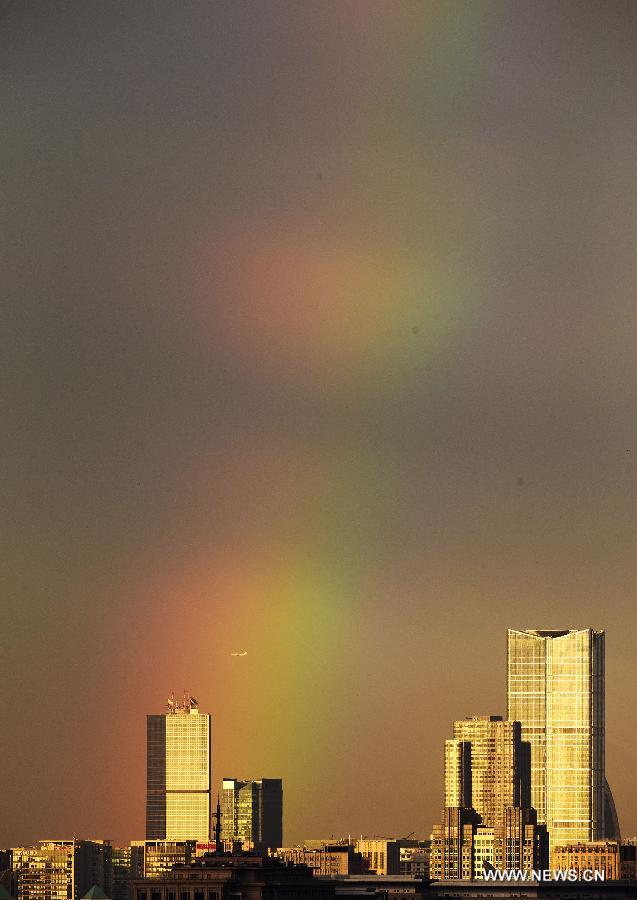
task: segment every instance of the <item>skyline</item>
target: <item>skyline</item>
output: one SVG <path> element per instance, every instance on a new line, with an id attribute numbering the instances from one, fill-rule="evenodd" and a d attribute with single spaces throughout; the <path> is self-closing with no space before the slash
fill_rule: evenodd
<path id="1" fill-rule="evenodd" d="M 637 776 L 634 715 L 637 451 L 635 127 L 637 7 L 636 3 L 365 0 L 217 0 L 112 2 L 21 0 L 0 10 L 3 121 L 0 246 L 3 275 L 3 562 L 0 592 L 3 697 L 7 699 L 0 752 L 3 780 L 0 846 L 50 835 L 97 834 L 119 841 L 144 835 L 145 716 L 160 709 L 167 690 L 189 688 L 215 720 L 214 776 L 282 777 L 286 790 L 285 841 L 337 832 L 426 833 L 440 813 L 443 744 L 452 722 L 467 715 L 506 714 L 506 628 L 604 627 L 607 637 L 607 771 L 624 834 L 637 834 Z"/>
<path id="2" fill-rule="evenodd" d="M 176 761 L 182 752 L 180 748 L 185 739 L 189 748 L 188 752 L 196 755 L 200 750 L 190 747 L 191 737 L 187 735 L 192 729 L 185 726 L 190 726 L 193 722 L 198 725 L 200 720 L 205 724 L 205 731 L 207 735 L 205 743 L 206 766 L 213 774 L 212 782 L 208 781 L 211 789 L 206 792 L 207 798 L 207 814 L 210 827 L 208 838 L 202 834 L 195 838 L 191 835 L 189 839 L 206 840 L 211 836 L 212 832 L 211 819 L 212 799 L 215 793 L 215 786 L 218 782 L 217 794 L 219 798 L 226 793 L 226 785 L 231 783 L 226 775 L 215 777 L 214 773 L 216 768 L 213 753 L 214 743 L 212 737 L 216 732 L 214 725 L 214 714 L 199 712 L 199 702 L 193 699 L 188 691 L 184 690 L 183 701 L 176 701 L 174 690 L 169 696 L 166 707 L 169 712 L 159 714 L 155 713 L 146 715 L 147 725 L 147 743 L 153 735 L 153 747 L 146 743 L 147 765 L 147 792 L 151 783 L 155 787 L 156 777 L 151 778 L 151 763 L 156 768 L 157 762 L 157 724 L 169 722 L 177 726 L 183 723 L 184 727 L 176 735 L 171 744 L 175 752 L 179 751 L 170 770 L 173 778 L 181 786 L 191 778 L 190 768 L 191 762 L 198 770 L 199 763 L 189 757 L 189 761 L 184 772 L 178 772 L 175 768 Z M 517 720 L 508 720 L 505 714 L 482 714 L 466 716 L 462 719 L 455 721 L 453 727 L 457 737 L 458 730 L 467 729 L 468 734 L 474 727 L 490 725 L 494 727 L 500 726 L 504 728 L 510 727 L 514 721 L 519 725 Z M 441 795 L 446 798 L 449 787 L 447 779 L 448 775 L 448 746 L 458 741 L 445 739 L 443 754 L 443 775 L 441 785 Z M 508 629 L 506 633 L 507 639 L 507 661 L 509 657 L 509 642 L 512 634 L 548 633 L 549 629 Z M 156 840 L 160 833 L 148 835 L 148 810 L 146 816 L 146 823 L 145 838 L 140 838 L 128 835 L 124 843 L 120 840 L 114 842 L 116 846 L 127 843 L 131 840 L 146 839 Z M 180 819 L 176 819 L 176 831 L 167 837 L 161 838 L 168 840 L 182 840 L 186 838 L 186 833 L 178 833 L 184 829 Z M 366 834 L 398 837 L 396 833 L 386 830 L 375 831 L 371 829 Z M 340 837 L 347 832 L 351 834 L 353 829 L 341 826 L 340 831 L 332 832 L 332 836 Z M 582 629 L 552 629 L 556 634 L 562 631 L 581 635 Z M 422 833 L 415 832 L 423 838 L 429 838 L 432 826 L 428 829 L 426 823 Z M 83 837 L 98 838 L 106 838 L 112 840 L 112 836 L 100 835 L 91 832 Z M 14 842 L 6 846 L 29 846 L 23 842 Z M 287 840 L 284 830 L 284 838 L 283 843 L 287 845 L 299 842 Z M 595 635 L 601 635 L 603 640 L 605 634 L 604 630 L 594 630 Z M 631 836 L 623 829 L 621 833 L 623 840 Z M 508 685 L 510 675 L 507 667 L 506 680 Z M 274 778 L 274 782 L 281 784 L 282 779 Z M 199 735 L 194 743 L 198 744 L 200 739 Z M 474 785 L 474 789 L 479 791 L 479 785 Z M 151 802 L 147 793 L 146 802 Z M 47 840 L 39 836 L 38 841 Z M 246 782 L 247 784 L 262 783 L 258 782 Z M 270 777 L 263 781 L 273 781 Z M 530 781 L 526 789 L 530 791 Z M 167 816 L 167 806 L 163 816 Z M 309 838 L 310 834 L 305 834 L 305 838 Z M 167 738 L 164 734 L 164 745 Z M 166 753 L 166 745 L 162 752 Z M 196 728 L 198 736 L 200 729 Z M 283 820 L 285 829 L 285 814 Z M 164 791 L 164 800 L 166 795 Z"/>

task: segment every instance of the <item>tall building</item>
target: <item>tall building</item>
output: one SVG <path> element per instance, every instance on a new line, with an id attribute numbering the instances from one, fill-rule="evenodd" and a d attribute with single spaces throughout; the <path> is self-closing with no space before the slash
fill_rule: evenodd
<path id="1" fill-rule="evenodd" d="M 471 807 L 472 788 L 471 775 L 471 742 L 454 739 L 445 740 L 445 770 L 444 775 L 445 795 L 444 808 L 455 807 Z"/>
<path id="2" fill-rule="evenodd" d="M 505 824 L 505 810 L 511 807 L 527 808 L 531 805 L 530 796 L 529 745 L 522 741 L 520 723 L 516 721 L 503 721 L 502 716 L 477 716 L 454 722 L 454 745 L 467 747 L 462 755 L 463 779 L 470 778 L 469 787 L 464 785 L 461 792 L 455 787 L 453 773 L 449 773 L 451 784 L 445 784 L 445 795 L 454 800 L 457 792 L 459 800 L 468 795 L 472 800 L 468 803 L 449 803 L 450 806 L 472 806 L 480 816 L 485 826 L 501 826 Z"/>
<path id="3" fill-rule="evenodd" d="M 540 866 L 549 859 L 545 826 L 538 826 L 535 812 L 530 806 L 530 747 L 521 738 L 520 722 L 505 721 L 499 716 L 478 716 L 454 722 L 454 739 L 445 741 L 445 804 L 441 823 L 434 826 L 431 838 L 431 878 L 462 879 L 482 878 L 485 868 L 529 870 Z"/>
<path id="4" fill-rule="evenodd" d="M 227 850 L 232 850 L 241 845 L 243 849 L 264 853 L 282 846 L 282 779 L 241 780 L 224 778 L 222 784 L 222 814 L 221 841 Z"/>
<path id="5" fill-rule="evenodd" d="M 190 841 L 209 841 L 211 829 L 211 716 L 200 713 L 196 701 L 185 693 L 182 703 L 176 703 L 173 694 L 168 702 L 168 713 L 147 716 L 147 783 L 146 836 L 147 840 Z"/>
<path id="6" fill-rule="evenodd" d="M 547 825 L 551 847 L 605 839 L 619 839 L 619 828 L 612 795 L 605 777 L 605 676 L 604 631 L 584 630 L 508 630 L 507 681 L 508 717 L 521 722 L 523 740 L 529 742 L 531 750 L 531 804 L 537 811 L 539 821 Z"/>
<path id="7" fill-rule="evenodd" d="M 12 866 L 17 885 L 16 895 L 18 900 L 80 900 L 92 886 L 98 886 L 108 897 L 112 897 L 112 849 L 109 841 L 83 840 L 40 841 L 36 847 L 21 847 L 12 849 Z"/>

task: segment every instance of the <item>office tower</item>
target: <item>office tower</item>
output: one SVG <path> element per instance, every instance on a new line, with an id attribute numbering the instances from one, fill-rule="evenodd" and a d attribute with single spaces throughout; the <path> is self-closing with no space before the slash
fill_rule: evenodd
<path id="1" fill-rule="evenodd" d="M 253 850 L 262 854 L 282 846 L 282 779 L 245 780 L 223 779 L 222 786 L 222 816 L 221 841 L 228 851 L 240 845 L 246 850 Z"/>
<path id="2" fill-rule="evenodd" d="M 454 739 L 445 740 L 445 770 L 444 774 L 445 796 L 444 808 L 453 807 L 470 807 L 472 794 L 471 773 L 471 742 Z"/>
<path id="3" fill-rule="evenodd" d="M 112 897 L 112 849 L 109 841 L 72 840 L 42 841 L 35 847 L 21 847 L 12 849 L 12 865 L 17 884 L 16 900 L 79 900 L 94 886 L 99 887 L 107 897 Z"/>
<path id="4" fill-rule="evenodd" d="M 168 702 L 168 713 L 147 716 L 147 789 L 146 836 L 147 840 L 174 841 L 208 841 L 210 837 L 211 813 L 211 716 L 200 713 L 196 701 L 186 693 L 182 703 L 176 703 L 172 694 Z"/>
<path id="5" fill-rule="evenodd" d="M 551 847 L 604 839 L 619 839 L 619 828 L 612 795 L 605 777 L 605 714 L 604 631 L 584 630 L 508 630 L 507 673 L 508 717 L 521 722 L 523 739 L 531 746 L 531 801 L 538 814 L 538 821 L 547 825 Z"/>
<path id="6" fill-rule="evenodd" d="M 112 849 L 112 869 L 113 873 L 112 888 L 112 900 L 131 900 L 132 888 L 132 879 L 144 877 L 144 842 L 139 841 L 130 843 L 127 847 Z"/>
<path id="7" fill-rule="evenodd" d="M 446 879 L 456 879 L 469 880 L 473 878 L 475 833 L 480 822 L 478 814 L 470 807 L 449 807 L 443 809 L 442 822 L 433 826 L 431 838 L 430 877 L 435 880 Z"/>
<path id="8" fill-rule="evenodd" d="M 521 738 L 520 722 L 504 721 L 500 716 L 478 716 L 454 722 L 454 739 L 445 741 L 445 804 L 441 823 L 434 826 L 431 838 L 431 878 L 460 879 L 482 878 L 485 867 L 528 870 L 541 866 L 547 861 L 548 851 L 545 826 L 538 826 L 535 812 L 530 806 L 530 748 Z"/>
<path id="9" fill-rule="evenodd" d="M 511 807 L 530 807 L 529 747 L 522 742 L 520 722 L 504 720 L 499 716 L 477 716 L 454 722 L 454 744 L 469 747 L 463 754 L 463 767 L 470 772 L 469 788 L 465 787 L 457 799 L 465 798 L 465 802 L 449 803 L 449 806 L 472 806 L 480 816 L 484 826 L 502 826 L 505 822 L 505 810 Z M 445 795 L 455 800 L 457 792 L 453 770 L 450 774 L 452 784 L 445 783 Z"/>

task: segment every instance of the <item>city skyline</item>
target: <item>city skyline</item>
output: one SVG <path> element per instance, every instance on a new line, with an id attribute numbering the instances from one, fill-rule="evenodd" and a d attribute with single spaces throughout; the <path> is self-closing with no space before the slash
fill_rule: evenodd
<path id="1" fill-rule="evenodd" d="M 637 833 L 637 781 L 631 687 L 637 680 L 633 635 L 637 485 L 634 121 L 637 86 L 637 6 L 630 2 L 490 0 L 253 0 L 19 1 L 0 4 L 2 209 L 3 452 L 2 693 L 6 708 L 0 743 L 2 809 L 0 847 L 76 833 L 124 841 L 145 835 L 145 715 L 162 710 L 165 694 L 187 686 L 215 719 L 215 796 L 223 774 L 284 779 L 286 843 L 339 832 L 425 835 L 439 815 L 443 745 L 452 722 L 474 714 L 505 714 L 505 629 L 582 627 L 607 630 L 606 770 L 625 834 Z"/>
<path id="2" fill-rule="evenodd" d="M 520 653 L 516 641 L 537 637 L 543 640 L 589 636 L 597 642 L 582 655 L 596 677 L 583 676 L 599 706 L 583 714 L 596 724 L 589 730 L 589 739 L 600 741 L 593 772 L 599 768 L 599 754 L 604 758 L 605 658 L 603 629 L 506 630 L 506 697 L 508 713 L 518 708 L 526 725 L 515 719 L 508 720 L 502 715 L 475 715 L 454 721 L 454 738 L 444 740 L 442 792 L 445 807 L 464 807 L 476 810 L 483 825 L 503 827 L 506 806 L 529 808 L 531 793 L 540 806 L 539 822 L 547 822 L 546 776 L 536 762 L 539 756 L 547 757 L 548 738 L 542 745 L 543 753 L 538 755 L 535 722 L 523 717 L 529 706 L 529 685 L 519 683 L 519 678 L 537 677 L 537 651 L 533 656 L 533 672 L 515 655 Z M 172 692 L 167 701 L 167 712 L 147 715 L 146 752 L 146 840 L 209 842 L 212 837 L 213 774 L 213 715 L 199 712 L 199 703 L 185 690 L 181 700 Z M 281 835 L 281 785 L 282 779 L 236 780 L 221 777 L 218 795 L 224 810 L 222 832 L 227 843 L 231 832 L 252 834 L 252 827 L 262 828 L 264 786 L 275 789 L 267 805 L 275 815 L 268 818 L 268 833 Z M 565 662 L 570 662 L 574 647 L 581 657 L 581 646 L 570 641 L 556 656 L 554 664 L 543 661 L 542 690 L 548 695 L 547 683 L 554 680 L 557 692 Z M 574 833 L 571 841 L 620 837 L 616 817 L 608 828 Z M 607 781 L 603 776 L 600 785 L 604 814 L 607 808 L 616 816 Z M 562 832 L 551 839 L 551 845 L 570 843 Z M 544 710 L 541 720 L 546 728 L 550 719 Z M 115 847 L 136 838 L 128 835 L 125 841 L 114 841 Z M 422 837 L 428 837 L 431 830 L 424 826 Z M 532 743 L 520 740 L 526 732 Z M 203 808 L 198 801 L 200 795 L 206 798 Z M 497 750 L 497 777 L 493 753 Z M 563 724 L 559 716 L 551 726 Z M 231 806 L 234 810 L 231 822 L 228 816 Z M 533 781 L 531 759 L 535 761 Z M 580 714 L 579 704 L 572 707 Z M 18 841 L 11 845 L 29 845 Z M 369 834 L 380 833 L 370 828 Z"/>

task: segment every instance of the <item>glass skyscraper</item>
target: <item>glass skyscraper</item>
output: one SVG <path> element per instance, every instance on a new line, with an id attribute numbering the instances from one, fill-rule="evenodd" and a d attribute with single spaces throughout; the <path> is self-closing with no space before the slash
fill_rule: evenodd
<path id="1" fill-rule="evenodd" d="M 584 630 L 508 630 L 507 683 L 508 718 L 522 723 L 522 739 L 531 745 L 531 804 L 537 811 L 539 821 L 547 824 L 551 846 L 610 838 L 619 838 L 619 829 L 611 792 L 605 778 L 605 714 L 604 631 Z"/>
<path id="2" fill-rule="evenodd" d="M 503 721 L 501 716 L 476 716 L 454 722 L 454 742 L 445 742 L 455 747 L 469 748 L 462 755 L 469 758 L 469 786 L 461 791 L 454 789 L 453 773 L 445 773 L 445 804 L 472 806 L 480 816 L 483 824 L 489 826 L 503 826 L 505 822 L 505 812 L 509 807 L 526 808 L 530 807 L 529 747 L 521 738 L 521 727 L 518 721 Z M 448 803 L 448 799 L 454 799 L 454 794 L 470 798 L 462 803 Z M 446 747 L 446 754 L 453 748 Z"/>
<path id="3" fill-rule="evenodd" d="M 169 701 L 167 714 L 147 716 L 147 789 L 146 838 L 150 840 L 189 841 L 207 842 L 210 838 L 211 826 L 211 716 L 200 713 L 194 700 L 186 694 L 182 703 L 176 703 L 173 696 Z"/>
<path id="4" fill-rule="evenodd" d="M 222 818 L 221 839 L 227 850 L 232 850 L 236 844 L 241 844 L 243 849 L 264 853 L 282 846 L 282 779 L 241 780 L 225 778 L 222 783 Z"/>
<path id="5" fill-rule="evenodd" d="M 522 738 L 520 722 L 506 721 L 500 716 L 475 716 L 454 722 L 454 738 L 445 742 L 445 803 L 441 822 L 433 827 L 431 851 L 431 878 L 482 879 L 489 868 L 530 870 L 544 867 L 548 860 L 547 826 L 537 824 L 537 814 L 530 806 L 530 747 Z"/>

